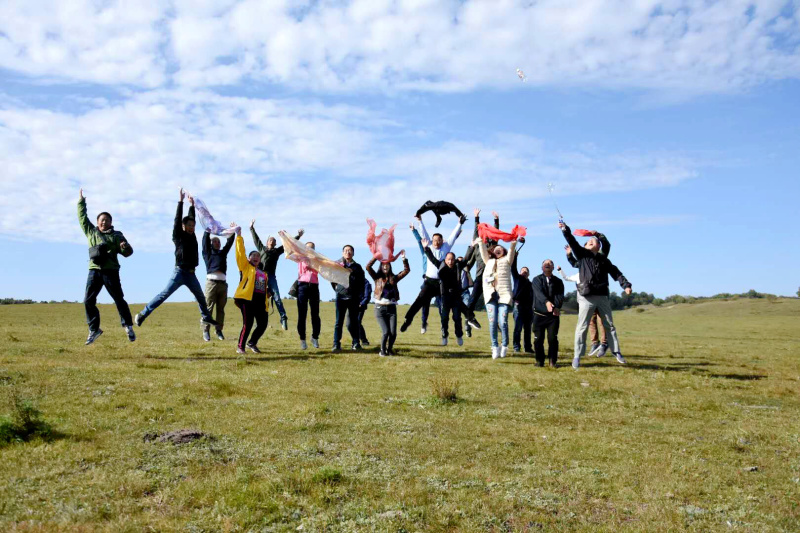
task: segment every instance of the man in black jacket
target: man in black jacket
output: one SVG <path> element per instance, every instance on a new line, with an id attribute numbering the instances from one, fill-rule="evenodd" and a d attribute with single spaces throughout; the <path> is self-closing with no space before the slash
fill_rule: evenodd
<path id="1" fill-rule="evenodd" d="M 221 247 L 221 243 L 218 237 L 211 238 L 209 232 L 205 231 L 203 237 L 203 247 L 202 252 L 207 271 L 205 291 L 206 303 L 210 314 L 214 315 L 217 322 L 216 333 L 219 340 L 224 340 L 223 330 L 224 324 L 224 311 L 228 297 L 228 285 L 226 280 L 227 266 L 227 256 L 235 241 L 235 235 L 229 236 L 224 247 Z M 210 326 L 205 325 L 203 331 L 203 337 L 206 342 L 210 341 Z"/>
<path id="2" fill-rule="evenodd" d="M 520 352 L 523 343 L 525 353 L 533 353 L 533 349 L 531 343 L 531 331 L 533 320 L 533 289 L 532 284 L 529 278 L 530 274 L 528 267 L 524 267 L 518 271 L 517 268 L 517 261 L 520 254 L 515 254 L 511 271 L 514 282 L 513 294 L 514 304 L 513 316 L 515 323 L 513 335 L 513 346 L 515 352 Z M 524 245 L 524 238 L 519 239 Z"/>
<path id="3" fill-rule="evenodd" d="M 364 291 L 365 273 L 361 265 L 353 261 L 354 247 L 346 244 L 343 248 L 343 256 L 339 263 L 351 271 L 349 278 L 349 287 L 345 287 L 336 283 L 331 283 L 336 295 L 335 307 L 336 311 L 336 320 L 334 331 L 333 347 L 332 352 L 337 353 L 341 351 L 341 339 L 346 316 L 350 318 L 348 328 L 352 341 L 352 350 L 362 350 L 359 338 L 359 322 L 358 317 L 360 304 Z"/>
<path id="4" fill-rule="evenodd" d="M 181 187 L 179 200 L 173 227 L 173 241 L 175 248 L 176 266 L 166 288 L 147 304 L 143 310 L 135 316 L 134 321 L 137 326 L 141 326 L 145 319 L 173 293 L 184 284 L 191 291 L 197 301 L 201 315 L 201 322 L 205 325 L 218 326 L 217 322 L 212 318 L 208 310 L 202 288 L 195 274 L 195 270 L 199 263 L 198 245 L 195 233 L 195 216 L 194 199 L 189 195 L 189 200 L 191 205 L 188 216 L 183 217 L 183 201 L 186 194 Z"/>
<path id="5" fill-rule="evenodd" d="M 268 275 L 268 287 L 272 295 L 274 303 L 278 310 L 283 330 L 288 330 L 288 321 L 285 309 L 282 302 L 276 276 L 276 268 L 278 260 L 284 252 L 284 246 L 277 247 L 275 238 L 269 235 L 266 246 L 265 246 L 258 236 L 254 227 L 255 219 L 250 223 L 251 235 L 260 255 L 260 261 L 259 268 Z M 294 238 L 298 240 L 303 236 L 304 230 L 300 229 Z"/>
<path id="6" fill-rule="evenodd" d="M 581 357 L 585 354 L 587 329 L 592 316 L 597 308 L 610 343 L 612 351 L 619 363 L 625 364 L 625 360 L 621 354 L 619 341 L 613 322 L 612 311 L 609 299 L 609 288 L 608 275 L 618 282 L 627 295 L 632 292 L 632 286 L 618 268 L 609 261 L 606 254 L 600 253 L 599 241 L 594 238 L 589 240 L 585 246 L 581 246 L 573 236 L 569 227 L 562 222 L 558 223 L 566 240 L 577 260 L 577 267 L 579 271 L 579 279 L 577 293 L 579 309 L 579 315 L 575 335 L 575 350 L 572 365 L 575 369 L 579 368 Z"/>
<path id="7" fill-rule="evenodd" d="M 588 350 L 590 356 L 604 357 L 608 349 L 608 345 L 607 336 L 597 310 L 596 309 L 590 320 L 588 331 L 589 338 L 591 339 L 591 346 Z M 592 236 L 584 246 L 594 247 L 599 243 L 600 246 L 599 253 L 609 257 L 610 249 L 610 242 L 604 234 L 596 231 L 594 231 Z M 568 262 L 575 268 L 578 268 L 578 261 L 571 249 L 568 245 L 565 247 Z"/>
<path id="8" fill-rule="evenodd" d="M 462 287 L 461 274 L 465 265 L 463 258 L 460 263 L 453 252 L 448 253 L 443 261 L 436 258 L 431 251 L 429 242 L 423 238 L 422 243 L 427 257 L 438 269 L 441 300 L 441 327 L 442 339 L 441 343 L 444 347 L 448 344 L 449 328 L 449 320 L 451 313 L 458 346 L 463 346 L 463 334 L 461 312 L 466 307 L 462 299 Z"/>
<path id="9" fill-rule="evenodd" d="M 553 274 L 554 265 L 552 260 L 546 259 L 542 264 L 542 274 L 535 277 L 532 283 L 533 292 L 534 332 L 535 337 L 534 344 L 535 355 L 538 366 L 543 367 L 545 359 L 544 348 L 544 338 L 546 333 L 548 342 L 548 358 L 550 367 L 555 367 L 558 355 L 558 332 L 560 324 L 560 311 L 564 298 L 564 283 Z"/>

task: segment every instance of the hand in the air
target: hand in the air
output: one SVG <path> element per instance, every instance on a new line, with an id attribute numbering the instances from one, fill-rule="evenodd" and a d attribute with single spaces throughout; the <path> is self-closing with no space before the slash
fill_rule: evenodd
<path id="1" fill-rule="evenodd" d="M 425 248 L 429 247 L 430 243 L 429 239 L 423 238 L 421 240 L 422 247 Z"/>
<path id="2" fill-rule="evenodd" d="M 482 209 L 475 207 L 473 213 L 474 211 L 474 215 L 476 218 L 479 217 L 481 210 Z"/>
<path id="3" fill-rule="evenodd" d="M 255 224 L 255 219 L 252 219 L 250 223 L 250 229 L 253 229 Z"/>
<path id="4" fill-rule="evenodd" d="M 181 186 L 179 189 L 179 198 L 181 202 L 184 200 L 186 194 L 183 188 Z"/>
<path id="5" fill-rule="evenodd" d="M 299 237 L 302 237 L 304 234 L 304 229 L 302 228 L 300 228 L 297 233 Z"/>
<path id="6" fill-rule="evenodd" d="M 79 194 L 80 199 L 84 199 L 85 198 L 83 193 L 83 189 L 81 188 L 80 187 Z"/>
<path id="7" fill-rule="evenodd" d="M 493 218 L 495 219 L 499 219 L 499 215 L 496 211 L 492 211 Z"/>
<path id="8" fill-rule="evenodd" d="M 629 287 L 624 290 L 624 292 L 628 295 L 630 295 L 632 293 L 632 289 L 633 288 Z"/>

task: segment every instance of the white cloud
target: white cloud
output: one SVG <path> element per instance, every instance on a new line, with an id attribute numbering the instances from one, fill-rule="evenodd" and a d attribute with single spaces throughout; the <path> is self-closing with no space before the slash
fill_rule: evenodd
<path id="1" fill-rule="evenodd" d="M 635 0 L 542 0 L 534 3 L 511 0 L 400 0 L 304 1 L 222 0 L 159 2 L 65 2 L 28 0 L 0 3 L 0 66 L 26 74 L 114 84 L 121 83 L 160 88 L 170 83 L 195 87 L 236 84 L 249 79 L 315 91 L 465 91 L 480 87 L 511 89 L 520 87 L 513 70 L 521 66 L 529 78 L 528 86 L 559 86 L 629 88 L 693 94 L 738 91 L 768 81 L 800 77 L 800 63 L 797 3 L 792 0 Z"/>
<path id="2" fill-rule="evenodd" d="M 202 197 L 221 220 L 245 224 L 255 216 L 264 232 L 305 226 L 311 239 L 329 243 L 363 240 L 366 216 L 377 217 L 379 224 L 406 223 L 424 200 L 450 199 L 469 214 L 475 205 L 502 211 L 511 220 L 522 223 L 552 216 L 552 210 L 534 212 L 534 205 L 543 204 L 547 182 L 556 181 L 560 196 L 671 186 L 695 176 L 694 162 L 677 154 L 657 153 L 606 154 L 596 148 L 548 147 L 540 140 L 518 135 L 499 135 L 480 143 L 452 139 L 426 149 L 407 148 L 401 141 L 409 136 L 404 127 L 367 108 L 296 101 L 225 97 L 206 92 L 152 91 L 117 103 L 88 99 L 88 109 L 72 114 L 22 106 L 11 99 L 0 108 L 0 178 L 4 193 L 0 199 L 0 233 L 11 238 L 83 242 L 74 217 L 78 187 L 85 187 L 91 213 L 108 210 L 138 249 L 170 250 L 170 228 L 179 184 Z"/>

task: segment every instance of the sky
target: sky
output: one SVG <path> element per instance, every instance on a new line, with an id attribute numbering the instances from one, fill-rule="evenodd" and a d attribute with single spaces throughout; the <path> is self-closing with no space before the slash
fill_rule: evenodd
<path id="1" fill-rule="evenodd" d="M 529 235 L 518 262 L 536 272 L 547 257 L 569 270 L 548 183 L 568 225 L 605 232 L 612 244 L 611 258 L 638 290 L 664 297 L 673 294 L 709 295 L 750 290 L 793 296 L 800 286 L 800 251 L 789 242 L 798 219 L 800 137 L 800 1 L 682 0 L 457 0 L 276 0 L 68 1 L 12 0 L 0 3 L 0 246 L 3 252 L 0 297 L 82 301 L 88 264 L 87 245 L 75 215 L 79 188 L 85 189 L 90 217 L 107 210 L 136 252 L 122 261 L 121 279 L 129 303 L 146 303 L 166 285 L 174 264 L 171 230 L 180 186 L 204 200 L 217 220 L 242 224 L 247 249 L 254 248 L 247 227 L 254 218 L 261 238 L 302 227 L 321 253 L 337 259 L 344 244 L 355 244 L 357 261 L 367 263 L 366 218 L 374 218 L 380 228 L 398 224 L 395 243 L 408 251 L 412 274 L 401 286 L 402 301 L 413 300 L 421 280 L 421 256 L 408 227 L 417 208 L 427 200 L 450 200 L 470 215 L 455 250 L 465 251 L 473 232 L 472 210 L 479 207 L 485 223 L 498 211 L 503 229 L 526 225 Z M 297 265 L 283 258 L 277 271 L 283 294 L 297 276 Z M 457 220 L 447 215 L 440 229 L 447 235 Z M 172 301 L 192 300 L 183 288 Z M 323 283 L 322 297 L 333 297 Z"/>

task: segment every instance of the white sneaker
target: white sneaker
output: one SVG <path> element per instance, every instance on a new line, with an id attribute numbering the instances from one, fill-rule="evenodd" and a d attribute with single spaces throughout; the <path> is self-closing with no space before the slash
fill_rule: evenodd
<path id="1" fill-rule="evenodd" d="M 579 357 L 575 357 L 572 362 L 572 367 L 577 370 L 580 366 L 580 359 Z"/>
<path id="2" fill-rule="evenodd" d="M 421 330 L 421 334 L 425 334 L 427 330 L 426 326 L 422 326 L 420 332 Z"/>
<path id="3" fill-rule="evenodd" d="M 441 341 L 441 345 L 443 346 L 447 346 L 448 342 L 448 338 L 446 337 L 442 337 Z"/>
<path id="4" fill-rule="evenodd" d="M 301 348 L 302 350 L 306 350 L 307 348 L 307 342 L 305 340 L 301 340 Z"/>
<path id="5" fill-rule="evenodd" d="M 457 337 L 457 342 L 458 346 L 463 346 L 463 338 L 461 337 Z"/>
<path id="6" fill-rule="evenodd" d="M 492 347 L 492 352 L 491 350 L 492 355 L 492 359 L 497 359 L 499 356 L 499 348 L 497 347 Z"/>
<path id="7" fill-rule="evenodd" d="M 626 361 L 622 355 L 621 352 L 614 352 L 614 355 L 617 361 L 621 364 L 626 364 Z"/>
<path id="8" fill-rule="evenodd" d="M 319 340 L 315 338 L 312 337 L 311 342 L 311 343 L 313 347 L 318 349 L 319 347 Z"/>
<path id="9" fill-rule="evenodd" d="M 500 350 L 500 358 L 505 358 L 507 354 L 508 349 L 507 346 L 502 346 Z"/>

